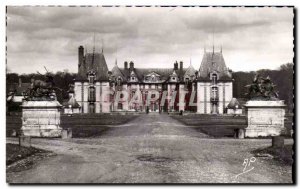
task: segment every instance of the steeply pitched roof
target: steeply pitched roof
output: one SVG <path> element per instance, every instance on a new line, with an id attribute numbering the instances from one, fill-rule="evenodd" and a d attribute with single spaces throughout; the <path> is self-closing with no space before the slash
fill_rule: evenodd
<path id="1" fill-rule="evenodd" d="M 63 103 L 63 107 L 64 105 L 67 109 L 71 104 L 72 108 L 79 108 L 80 106 L 74 97 L 72 96 L 70 99 L 64 102 Z"/>
<path id="2" fill-rule="evenodd" d="M 236 98 L 232 98 L 228 105 L 227 104 L 227 108 L 232 109 L 240 109 L 241 107 L 241 106 L 237 99 Z"/>
<path id="3" fill-rule="evenodd" d="M 103 53 L 87 53 L 84 58 L 83 69 L 78 71 L 81 72 L 85 72 L 83 73 L 79 73 L 77 78 L 78 80 L 87 79 L 87 75 L 86 77 L 87 72 L 92 71 L 96 72 L 96 80 L 107 80 L 109 79 L 108 74 L 108 69 L 106 61 Z"/>
<path id="4" fill-rule="evenodd" d="M 126 77 L 124 75 L 121 71 L 117 64 L 113 67 L 113 68 L 111 72 L 112 72 L 112 75 L 116 78 L 121 77 L 123 80 L 124 82 L 126 79 Z"/>
<path id="5" fill-rule="evenodd" d="M 230 77 L 230 75 L 225 63 L 223 56 L 224 55 L 220 52 L 205 52 L 205 53 L 202 60 L 199 71 L 200 75 L 199 74 L 200 78 L 205 78 L 209 77 L 209 73 L 216 71 L 219 75 L 220 78 L 229 77 Z"/>

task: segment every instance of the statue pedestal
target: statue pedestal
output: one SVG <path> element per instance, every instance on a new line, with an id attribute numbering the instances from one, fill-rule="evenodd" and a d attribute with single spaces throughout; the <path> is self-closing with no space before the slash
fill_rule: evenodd
<path id="1" fill-rule="evenodd" d="M 280 100 L 274 101 L 265 101 L 251 100 L 246 103 L 245 107 L 246 107 L 248 127 L 245 130 L 245 137 L 249 137 L 270 136 L 278 136 L 280 135 L 282 130 L 284 130 L 284 125 L 285 107 L 284 102 Z"/>
<path id="2" fill-rule="evenodd" d="M 60 113 L 59 109 L 63 106 L 57 101 L 25 101 L 22 105 L 22 126 L 21 130 L 24 136 L 39 137 L 60 137 L 61 135 L 62 129 L 60 126 Z"/>

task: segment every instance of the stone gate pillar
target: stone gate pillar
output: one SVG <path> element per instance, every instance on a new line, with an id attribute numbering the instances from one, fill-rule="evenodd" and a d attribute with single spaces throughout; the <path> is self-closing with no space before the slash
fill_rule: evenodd
<path id="1" fill-rule="evenodd" d="M 22 105 L 22 125 L 21 130 L 24 136 L 39 137 L 60 137 L 61 135 L 62 128 L 60 126 L 60 108 L 63 106 L 57 101 L 24 101 Z"/>
<path id="2" fill-rule="evenodd" d="M 246 108 L 247 122 L 248 126 L 245 130 L 245 137 L 249 137 L 270 136 L 279 136 L 284 129 L 284 125 L 285 107 L 284 102 L 281 100 L 268 101 L 260 100 L 248 100 L 245 106 Z"/>

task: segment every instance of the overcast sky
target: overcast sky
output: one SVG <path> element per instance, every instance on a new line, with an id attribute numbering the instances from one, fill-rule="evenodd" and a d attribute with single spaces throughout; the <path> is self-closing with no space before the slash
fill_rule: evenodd
<path id="1" fill-rule="evenodd" d="M 195 68 L 199 69 L 204 50 L 211 51 L 214 40 L 215 51 L 219 51 L 221 45 L 226 64 L 234 71 L 247 71 L 261 69 L 276 69 L 282 64 L 293 61 L 293 8 L 203 8 L 195 7 L 183 8 L 179 7 L 175 8 L 169 7 L 163 8 L 153 7 L 149 8 L 101 7 L 8 7 L 7 12 L 7 67 L 10 72 L 25 73 L 30 73 L 38 71 L 43 72 L 45 66 L 50 70 L 55 72 L 67 69 L 71 72 L 77 72 L 78 56 L 78 46 L 83 45 L 88 51 L 92 53 L 94 32 L 96 37 L 96 51 L 100 52 L 103 44 L 104 53 L 109 68 L 111 69 L 117 60 L 119 67 L 123 67 L 123 61 L 135 61 L 135 67 L 172 67 L 175 60 L 184 61 L 184 67 L 189 67 L 190 61 Z"/>

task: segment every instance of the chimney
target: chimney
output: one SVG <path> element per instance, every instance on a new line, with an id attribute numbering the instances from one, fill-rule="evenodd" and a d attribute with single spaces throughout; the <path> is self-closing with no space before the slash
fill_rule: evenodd
<path id="1" fill-rule="evenodd" d="M 79 46 L 78 51 L 78 66 L 80 69 L 81 65 L 83 65 L 84 54 L 84 50 L 83 46 Z"/>
<path id="2" fill-rule="evenodd" d="M 180 61 L 180 70 L 183 71 L 183 61 Z"/>
<path id="3" fill-rule="evenodd" d="M 133 70 L 134 68 L 134 64 L 132 60 L 130 63 L 130 70 Z"/>
<path id="4" fill-rule="evenodd" d="M 178 70 L 178 63 L 177 60 L 174 64 L 174 70 Z"/>
<path id="5" fill-rule="evenodd" d="M 23 86 L 22 85 L 22 79 L 23 78 L 19 77 L 19 87 Z"/>
<path id="6" fill-rule="evenodd" d="M 128 69 L 128 62 L 126 60 L 124 63 L 124 69 Z"/>

